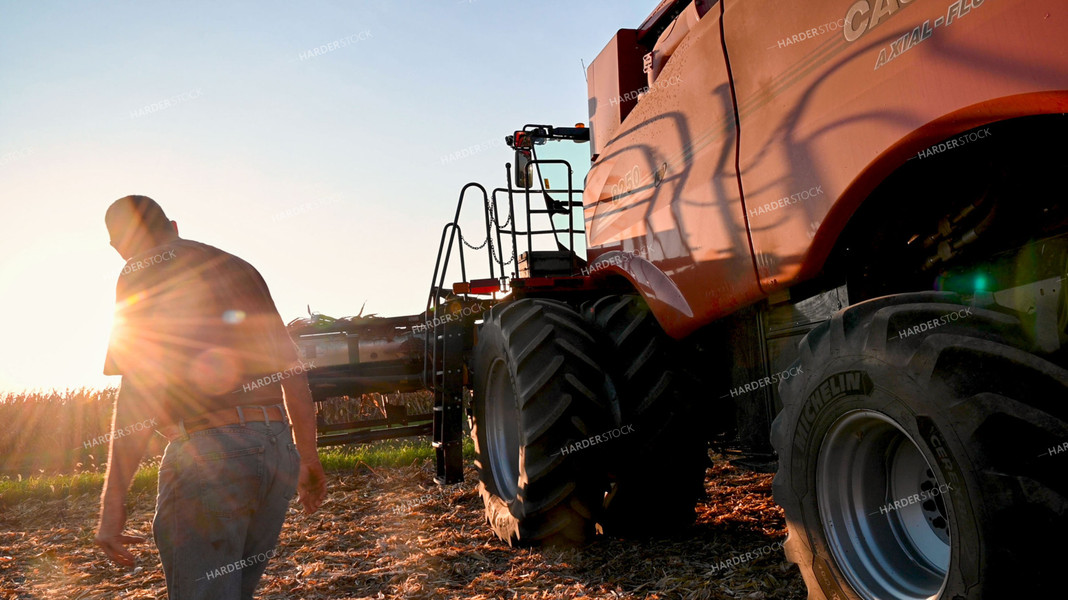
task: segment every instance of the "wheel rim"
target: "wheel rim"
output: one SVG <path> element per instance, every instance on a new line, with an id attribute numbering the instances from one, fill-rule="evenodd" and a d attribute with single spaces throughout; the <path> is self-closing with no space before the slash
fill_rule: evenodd
<path id="1" fill-rule="evenodd" d="M 944 494 L 953 490 L 939 483 L 945 479 L 928 462 L 912 438 L 886 415 L 872 411 L 854 411 L 843 416 L 830 428 L 821 445 L 817 462 L 817 500 L 823 531 L 836 563 L 855 590 L 867 599 L 926 599 L 936 596 L 944 586 L 951 558 L 949 515 Z"/>
<path id="2" fill-rule="evenodd" d="M 491 365 L 488 380 L 488 392 L 485 409 L 487 420 L 487 453 L 497 494 L 505 501 L 510 502 L 516 498 L 518 491 L 519 457 L 520 438 L 519 433 L 519 410 L 507 363 L 502 359 L 498 359 Z"/>

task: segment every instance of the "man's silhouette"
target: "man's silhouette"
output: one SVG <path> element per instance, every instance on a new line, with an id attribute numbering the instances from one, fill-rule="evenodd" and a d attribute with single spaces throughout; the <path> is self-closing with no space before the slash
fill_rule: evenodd
<path id="1" fill-rule="evenodd" d="M 159 485 L 153 534 L 161 556 L 170 600 L 250 598 L 275 548 L 289 502 L 297 488 L 306 513 L 316 512 L 325 495 L 325 477 L 317 456 L 314 407 L 304 371 L 311 366 L 301 364 L 263 279 L 250 264 L 219 249 L 179 237 L 176 225 L 154 200 L 144 196 L 127 196 L 112 203 L 104 218 L 114 247 L 127 262 L 118 279 L 114 322 L 104 372 L 122 377 L 112 428 L 112 438 L 96 542 L 117 564 L 132 565 L 135 558 L 124 546 L 141 539 L 123 535 L 126 493 L 156 422 L 169 440 L 159 471 Z"/>

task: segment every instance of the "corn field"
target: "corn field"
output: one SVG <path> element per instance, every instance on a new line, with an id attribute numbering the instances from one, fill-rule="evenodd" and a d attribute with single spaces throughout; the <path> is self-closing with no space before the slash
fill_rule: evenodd
<path id="1" fill-rule="evenodd" d="M 22 475 L 91 472 L 102 471 L 106 463 L 109 444 L 104 436 L 109 433 L 117 388 L 96 389 L 80 388 L 61 391 L 8 393 L 0 396 L 0 446 L 0 475 Z M 430 392 L 367 394 L 357 397 L 331 398 L 317 404 L 318 423 L 328 424 L 385 418 L 387 405 L 405 404 L 409 415 L 430 413 L 433 399 Z M 145 458 L 161 456 L 167 441 L 160 435 L 153 435 Z"/>

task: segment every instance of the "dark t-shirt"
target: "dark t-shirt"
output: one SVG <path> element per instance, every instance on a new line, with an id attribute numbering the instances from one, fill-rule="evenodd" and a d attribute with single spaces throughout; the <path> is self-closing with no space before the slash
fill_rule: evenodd
<path id="1" fill-rule="evenodd" d="M 295 346 L 288 334 L 261 275 L 246 261 L 214 247 L 190 240 L 178 239 L 129 259 L 118 280 L 114 323 L 103 373 L 137 378 L 159 394 L 160 409 L 168 418 L 189 417 L 231 406 L 278 403 L 281 398 L 281 380 L 303 371 Z"/>

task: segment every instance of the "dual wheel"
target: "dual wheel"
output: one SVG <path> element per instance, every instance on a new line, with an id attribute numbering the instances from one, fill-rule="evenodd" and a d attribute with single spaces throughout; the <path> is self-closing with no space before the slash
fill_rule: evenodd
<path id="1" fill-rule="evenodd" d="M 606 297 L 578 311 L 566 304 L 548 299 L 524 299 L 493 307 L 480 329 L 471 368 L 474 395 L 472 437 L 487 520 L 498 537 L 512 545 L 583 544 L 595 535 L 598 524 L 606 533 L 646 535 L 692 523 L 695 505 L 703 489 L 707 452 L 695 418 L 685 408 L 695 400 L 687 378 L 676 372 L 670 343 L 642 301 L 635 296 Z"/>

